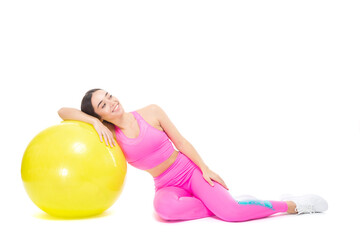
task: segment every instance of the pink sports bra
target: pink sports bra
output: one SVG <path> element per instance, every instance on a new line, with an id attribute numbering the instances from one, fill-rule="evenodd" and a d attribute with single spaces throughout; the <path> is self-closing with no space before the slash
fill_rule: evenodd
<path id="1" fill-rule="evenodd" d="M 136 119 L 139 126 L 140 132 L 138 137 L 134 138 L 129 138 L 122 132 L 118 126 L 114 125 L 116 135 L 116 139 L 123 152 L 128 163 L 133 166 L 139 169 L 144 170 L 150 169 L 154 167 L 168 159 L 172 154 L 175 150 L 170 140 L 165 132 L 155 128 L 148 123 L 142 118 L 140 114 L 135 111 L 130 113 L 132 113 Z"/>

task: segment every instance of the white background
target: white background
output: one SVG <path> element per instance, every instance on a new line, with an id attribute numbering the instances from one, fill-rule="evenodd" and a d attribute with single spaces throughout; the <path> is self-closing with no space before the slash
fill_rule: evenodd
<path id="1" fill-rule="evenodd" d="M 13 239 L 23 237 L 34 239 L 138 239 L 223 239 L 266 238 L 291 239 L 342 237 L 359 240 L 356 221 L 359 207 L 358 172 L 360 120 L 359 104 L 360 28 L 360 9 L 358 1 L 203 1 L 195 0 L 171 1 L 123 1 L 35 0 L 29 1 L 5 0 L 0 2 L 1 154 L 1 222 L 0 239 Z M 122 194 L 114 205 L 102 215 L 96 218 L 66 221 L 55 219 L 46 215 L 31 202 L 22 185 L 20 170 L 22 156 L 29 142 L 40 131 L 61 121 L 57 111 L 62 107 L 80 108 L 81 99 L 87 90 L 98 87 L 109 91 L 120 100 L 126 111 L 132 111 L 153 103 L 162 107 L 185 138 L 194 145 L 206 164 L 224 179 L 233 195 L 250 194 L 262 199 L 277 200 L 282 193 L 300 194 L 313 193 L 323 196 L 329 203 L 329 211 L 324 214 L 274 217 L 242 223 L 231 223 L 212 218 L 172 223 L 163 222 L 156 217 L 153 208 L 154 187 L 151 175 L 129 166 L 126 182 Z"/>

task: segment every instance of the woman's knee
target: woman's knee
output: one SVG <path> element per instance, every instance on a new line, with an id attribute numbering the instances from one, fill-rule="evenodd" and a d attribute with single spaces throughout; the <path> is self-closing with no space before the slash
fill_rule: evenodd
<path id="1" fill-rule="evenodd" d="M 159 215 L 158 216 L 164 220 L 171 221 L 178 220 L 182 220 L 179 217 L 178 213 L 174 212 L 171 208 L 158 207 L 160 208 L 155 208 L 155 212 Z"/>
<path id="2" fill-rule="evenodd" d="M 154 207 L 155 211 L 162 219 L 169 220 L 179 220 L 179 215 L 181 214 L 179 211 L 179 198 L 183 196 L 188 196 L 189 194 L 184 190 L 179 188 L 173 187 L 168 187 L 166 188 L 160 189 L 156 192 L 154 200 Z"/>
<path id="3" fill-rule="evenodd" d="M 176 220 L 177 216 L 177 215 L 175 212 L 176 206 L 176 202 L 177 200 L 172 199 L 164 200 L 160 199 L 162 200 L 155 200 L 154 203 L 154 207 L 155 211 L 162 219 L 167 220 Z"/>

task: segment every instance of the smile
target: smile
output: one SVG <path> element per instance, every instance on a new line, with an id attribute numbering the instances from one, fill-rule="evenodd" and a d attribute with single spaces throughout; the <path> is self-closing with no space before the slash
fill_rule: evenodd
<path id="1" fill-rule="evenodd" d="M 115 110 L 116 112 L 119 106 L 119 104 L 117 104 L 113 110 L 113 113 Z"/>

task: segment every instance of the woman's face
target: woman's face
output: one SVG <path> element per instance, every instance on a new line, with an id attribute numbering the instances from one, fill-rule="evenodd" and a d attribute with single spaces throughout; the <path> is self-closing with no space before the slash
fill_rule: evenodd
<path id="1" fill-rule="evenodd" d="M 95 111 L 101 118 L 103 120 L 105 120 L 109 122 L 113 122 L 113 120 L 119 118 L 124 112 L 122 106 L 119 102 L 117 98 L 113 96 L 109 93 L 103 90 L 97 90 L 92 94 L 92 98 L 91 101 Z"/>

